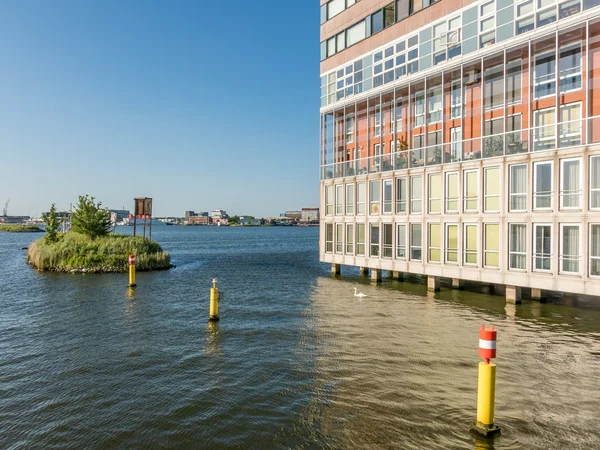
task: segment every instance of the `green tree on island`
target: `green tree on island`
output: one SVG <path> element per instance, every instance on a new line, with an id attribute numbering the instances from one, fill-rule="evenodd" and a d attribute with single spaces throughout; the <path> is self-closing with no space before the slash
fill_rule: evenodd
<path id="1" fill-rule="evenodd" d="M 86 235 L 93 239 L 103 236 L 107 236 L 111 230 L 111 225 L 110 212 L 105 208 L 101 207 L 101 202 L 95 203 L 95 197 L 83 196 L 79 196 L 79 200 L 74 212 L 70 215 L 72 231 Z"/>
<path id="2" fill-rule="evenodd" d="M 240 223 L 240 219 L 239 216 L 235 215 L 236 216 L 231 216 L 229 219 L 229 223 L 232 224 L 238 224 Z"/>
<path id="3" fill-rule="evenodd" d="M 46 242 L 50 243 L 53 242 L 57 242 L 59 238 L 58 232 L 62 221 L 57 217 L 55 204 L 53 203 L 50 208 L 49 214 L 43 214 L 43 220 L 46 225 L 45 230 L 46 234 L 44 238 Z"/>

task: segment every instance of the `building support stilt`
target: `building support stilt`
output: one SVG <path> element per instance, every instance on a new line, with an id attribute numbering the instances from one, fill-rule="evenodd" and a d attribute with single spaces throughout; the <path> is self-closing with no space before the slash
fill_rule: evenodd
<path id="1" fill-rule="evenodd" d="M 338 264 L 332 263 L 331 267 L 331 271 L 332 275 L 340 275 L 341 273 L 341 264 Z"/>
<path id="2" fill-rule="evenodd" d="M 380 269 L 371 269 L 371 279 L 372 281 L 381 282 L 382 280 L 382 270 Z"/>
<path id="3" fill-rule="evenodd" d="M 428 276 L 427 279 L 427 287 L 428 291 L 434 292 L 440 290 L 440 277 L 436 276 Z"/>
<path id="4" fill-rule="evenodd" d="M 506 302 L 508 303 L 519 304 L 521 303 L 521 287 L 507 285 L 505 289 L 506 293 Z"/>

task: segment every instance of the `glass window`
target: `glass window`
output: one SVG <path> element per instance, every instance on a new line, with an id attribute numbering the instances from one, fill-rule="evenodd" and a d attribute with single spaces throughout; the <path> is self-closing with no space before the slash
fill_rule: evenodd
<path id="1" fill-rule="evenodd" d="M 386 28 L 394 24 L 395 20 L 394 3 L 390 3 L 389 5 L 385 6 L 383 10 L 384 18 L 384 28 Z"/>
<path id="2" fill-rule="evenodd" d="M 556 92 L 556 82 L 555 78 L 556 74 L 556 56 L 554 52 L 543 54 L 535 57 L 534 81 L 535 91 L 535 97 L 538 98 L 554 95 Z"/>
<path id="3" fill-rule="evenodd" d="M 333 37 L 327 40 L 327 52 L 328 58 L 336 53 L 336 39 L 337 38 Z"/>
<path id="4" fill-rule="evenodd" d="M 406 213 L 407 193 L 407 178 L 396 178 L 396 214 Z"/>
<path id="5" fill-rule="evenodd" d="M 592 156 L 590 159 L 590 208 L 595 209 L 600 208 L 600 156 Z"/>
<path id="6" fill-rule="evenodd" d="M 353 215 L 354 213 L 354 184 L 346 184 L 346 214 L 349 215 Z"/>
<path id="7" fill-rule="evenodd" d="M 551 161 L 544 162 L 538 162 L 534 163 L 534 209 L 539 210 L 548 210 L 552 208 L 552 191 L 553 181 L 552 179 L 553 165 Z"/>
<path id="8" fill-rule="evenodd" d="M 560 205 L 561 209 L 576 209 L 580 208 L 581 186 L 581 161 L 578 157 L 573 159 L 561 159 L 560 176 Z"/>
<path id="9" fill-rule="evenodd" d="M 462 107 L 461 92 L 461 86 L 460 81 L 454 81 L 451 85 L 451 119 L 460 118 L 461 114 Z"/>
<path id="10" fill-rule="evenodd" d="M 333 251 L 333 224 L 326 224 L 326 250 L 324 250 L 328 253 L 332 253 Z"/>
<path id="11" fill-rule="evenodd" d="M 590 260 L 590 276 L 600 276 L 600 224 L 592 224 L 590 230 L 591 237 Z"/>
<path id="12" fill-rule="evenodd" d="M 385 223 L 381 226 L 383 226 L 383 258 L 392 258 L 393 254 L 393 223 Z"/>
<path id="13" fill-rule="evenodd" d="M 365 183 L 363 182 L 359 182 L 361 183 L 357 183 L 356 202 L 357 215 L 364 215 L 365 213 L 365 204 L 366 194 Z"/>
<path id="14" fill-rule="evenodd" d="M 414 122 L 414 127 L 419 127 L 424 125 L 425 113 L 425 102 L 424 91 L 420 91 L 415 93 L 414 108 L 415 113 Z"/>
<path id="15" fill-rule="evenodd" d="M 337 51 L 339 52 L 345 49 L 345 32 L 343 31 L 337 35 L 336 39 Z"/>
<path id="16" fill-rule="evenodd" d="M 326 211 L 326 215 L 333 215 L 334 201 L 333 190 L 333 186 L 330 185 L 325 187 L 325 195 Z"/>
<path id="17" fill-rule="evenodd" d="M 344 189 L 343 185 L 336 185 L 335 188 L 336 193 L 335 204 L 335 214 L 338 215 L 342 215 L 344 212 L 344 204 L 343 193 Z"/>
<path id="18" fill-rule="evenodd" d="M 411 231 L 410 258 L 412 260 L 417 261 L 421 261 L 422 257 L 422 224 L 410 224 Z"/>
<path id="19" fill-rule="evenodd" d="M 485 181 L 484 204 L 484 212 L 498 212 L 500 209 L 500 199 L 499 201 L 500 188 L 499 167 L 493 167 L 491 168 L 486 168 L 484 173 Z"/>
<path id="20" fill-rule="evenodd" d="M 399 259 L 406 259 L 406 224 L 397 224 L 396 256 Z"/>
<path id="21" fill-rule="evenodd" d="M 328 19 L 332 18 L 343 11 L 344 11 L 345 7 L 345 0 L 332 0 L 327 4 L 328 8 Z"/>
<path id="22" fill-rule="evenodd" d="M 428 90 L 428 105 L 429 109 L 428 122 L 429 124 L 439 122 L 441 122 L 442 118 L 442 90 L 441 86 L 437 86 Z"/>
<path id="23" fill-rule="evenodd" d="M 507 105 L 517 104 L 521 102 L 521 79 L 522 75 L 521 60 L 517 59 L 518 60 L 509 61 L 507 65 L 506 71 L 507 83 Z"/>
<path id="24" fill-rule="evenodd" d="M 534 120 L 535 124 L 534 137 L 534 151 L 545 150 L 549 150 L 554 149 L 556 145 L 555 134 L 555 127 L 556 123 L 555 114 L 555 107 L 534 111 Z"/>
<path id="25" fill-rule="evenodd" d="M 411 196 L 410 212 L 411 214 L 416 213 L 422 213 L 422 176 L 411 176 L 411 181 L 410 198 Z"/>
<path id="26" fill-rule="evenodd" d="M 481 5 L 481 12 L 480 16 L 484 16 L 493 13 L 495 9 L 494 1 L 493 0 L 488 2 Z"/>
<path id="27" fill-rule="evenodd" d="M 534 224 L 534 253 L 533 257 L 534 265 L 534 270 L 551 271 L 551 254 L 552 250 L 551 245 L 551 224 Z"/>
<path id="28" fill-rule="evenodd" d="M 346 117 L 346 143 L 352 143 L 354 140 L 354 117 L 351 115 Z"/>
<path id="29" fill-rule="evenodd" d="M 392 180 L 390 179 L 388 180 L 383 180 L 383 214 L 392 214 Z"/>
<path id="30" fill-rule="evenodd" d="M 357 223 L 356 226 L 357 232 L 356 255 L 365 255 L 365 224 L 363 223 Z"/>
<path id="31" fill-rule="evenodd" d="M 446 224 L 446 254 L 445 258 L 447 263 L 458 263 L 458 224 Z"/>
<path id="32" fill-rule="evenodd" d="M 325 5 L 321 5 L 320 12 L 320 23 L 321 25 L 327 21 L 327 4 L 323 4 Z"/>
<path id="33" fill-rule="evenodd" d="M 484 224 L 484 267 L 499 267 L 499 224 Z"/>
<path id="34" fill-rule="evenodd" d="M 564 105 L 560 107 L 559 143 L 560 147 L 567 147 L 581 145 L 581 103 L 578 102 Z"/>
<path id="35" fill-rule="evenodd" d="M 348 47 L 366 38 L 366 24 L 364 20 L 346 30 L 346 41 Z"/>
<path id="36" fill-rule="evenodd" d="M 560 51 L 559 72 L 560 93 L 564 93 L 575 90 L 581 89 L 582 78 L 581 47 L 580 42 L 562 47 Z"/>
<path id="37" fill-rule="evenodd" d="M 346 254 L 352 255 L 354 252 L 354 233 L 353 224 L 346 224 Z"/>
<path id="38" fill-rule="evenodd" d="M 509 269 L 513 269 L 526 270 L 526 224 L 510 224 L 509 247 Z"/>
<path id="39" fill-rule="evenodd" d="M 380 184 L 379 180 L 370 181 L 370 187 L 369 191 L 370 199 L 370 215 L 378 215 L 380 211 Z"/>
<path id="40" fill-rule="evenodd" d="M 445 204 L 446 212 L 458 212 L 459 200 L 459 172 L 446 172 L 446 198 Z"/>
<path id="41" fill-rule="evenodd" d="M 442 173 L 432 174 L 429 177 L 429 213 L 441 213 L 442 191 Z"/>
<path id="42" fill-rule="evenodd" d="M 561 273 L 574 273 L 578 274 L 580 271 L 579 263 L 580 257 L 580 224 L 560 224 L 561 232 L 560 253 L 559 257 L 560 263 L 560 269 Z"/>
<path id="43" fill-rule="evenodd" d="M 379 10 L 371 15 L 371 19 L 372 23 L 371 28 L 371 34 L 375 34 L 383 29 L 383 10 Z"/>
<path id="44" fill-rule="evenodd" d="M 441 225 L 437 223 L 430 223 L 429 226 L 429 262 L 441 262 Z"/>
<path id="45" fill-rule="evenodd" d="M 370 256 L 377 257 L 379 256 L 380 233 L 380 229 L 379 224 L 370 224 Z"/>
<path id="46" fill-rule="evenodd" d="M 446 162 L 455 162 L 461 160 L 462 152 L 462 127 L 454 127 L 450 129 L 451 138 L 450 155 L 449 154 L 450 161 Z"/>
<path id="47" fill-rule="evenodd" d="M 464 212 L 472 212 L 477 211 L 478 205 L 478 191 L 477 170 L 464 171 Z"/>
<path id="48" fill-rule="evenodd" d="M 345 224 L 339 223 L 337 224 L 336 225 L 336 234 L 335 238 L 336 242 L 335 247 L 335 252 L 341 254 L 343 253 L 343 225 Z"/>
<path id="49" fill-rule="evenodd" d="M 494 109 L 503 107 L 504 103 L 504 65 L 497 65 L 497 66 L 486 68 L 484 71 L 484 105 L 485 109 Z"/>
<path id="50" fill-rule="evenodd" d="M 527 164 L 510 165 L 510 211 L 525 211 L 527 208 L 526 204 L 527 198 Z"/>
<path id="51" fill-rule="evenodd" d="M 478 251 L 477 238 L 477 224 L 464 224 L 464 256 L 463 263 L 467 265 L 477 265 L 477 255 Z"/>
<path id="52" fill-rule="evenodd" d="M 537 18 L 537 26 L 539 27 L 552 23 L 556 21 L 556 12 L 555 8 L 551 8 L 551 9 L 539 12 L 538 11 Z"/>

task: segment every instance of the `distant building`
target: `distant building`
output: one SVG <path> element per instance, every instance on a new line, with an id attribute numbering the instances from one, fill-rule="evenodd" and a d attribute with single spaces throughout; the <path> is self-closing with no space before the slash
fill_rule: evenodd
<path id="1" fill-rule="evenodd" d="M 285 217 L 286 217 L 293 220 L 298 220 L 298 221 L 302 219 L 302 211 L 296 210 L 292 210 L 290 211 L 286 211 L 285 213 Z"/>
<path id="2" fill-rule="evenodd" d="M 242 225 L 260 225 L 260 220 L 255 218 L 251 216 L 243 216 L 239 217 L 239 223 Z"/>
<path id="3" fill-rule="evenodd" d="M 187 221 L 188 225 L 208 225 L 212 222 L 208 216 L 199 216 L 198 215 L 189 217 Z"/>
<path id="4" fill-rule="evenodd" d="M 128 218 L 130 214 L 130 210 L 114 210 L 112 209 L 108 211 L 111 213 L 111 218 L 115 216 L 115 222 L 119 222 L 124 220 Z"/>
<path id="5" fill-rule="evenodd" d="M 190 217 L 194 217 L 196 216 L 195 212 L 190 210 L 191 211 L 185 211 L 185 219 L 188 220 L 189 220 Z"/>
<path id="6" fill-rule="evenodd" d="M 301 222 L 310 222 L 319 221 L 320 215 L 319 211 L 319 207 L 304 207 L 306 208 L 302 208 L 301 215 Z"/>
<path id="7" fill-rule="evenodd" d="M 228 218 L 227 212 L 224 210 L 214 210 L 211 212 L 211 216 L 213 219 Z"/>

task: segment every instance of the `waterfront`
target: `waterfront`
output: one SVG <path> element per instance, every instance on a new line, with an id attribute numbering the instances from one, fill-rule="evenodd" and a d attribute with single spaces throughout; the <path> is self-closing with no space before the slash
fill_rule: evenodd
<path id="1" fill-rule="evenodd" d="M 137 290 L 129 292 L 125 275 L 68 275 L 35 272 L 25 265 L 23 248 L 40 235 L 0 234 L 0 442 L 0 448 L 64 447 L 115 448 L 127 447 L 378 448 L 473 448 L 584 449 L 600 447 L 600 427 L 596 419 L 600 397 L 600 302 L 578 301 L 576 305 L 528 303 L 507 306 L 503 297 L 445 289 L 435 295 L 426 293 L 425 286 L 386 280 L 378 286 L 358 276 L 358 270 L 344 267 L 342 278 L 331 278 L 329 265 L 318 263 L 317 228 L 169 227 L 153 228 L 153 237 L 171 254 L 176 270 L 139 274 Z M 468 433 L 475 416 L 478 329 L 483 322 L 499 327 L 496 421 L 504 432 L 491 448 Z M 207 324 L 209 287 L 211 278 L 217 277 L 223 294 L 219 324 Z M 363 300 L 352 297 L 354 285 L 369 296 Z"/>

